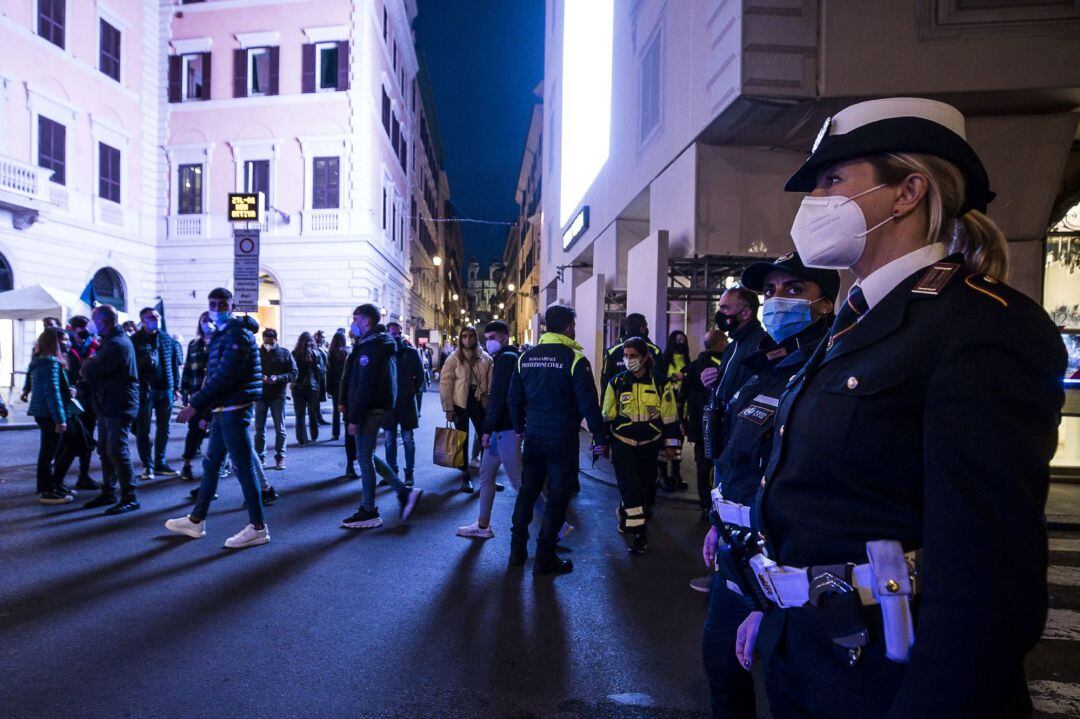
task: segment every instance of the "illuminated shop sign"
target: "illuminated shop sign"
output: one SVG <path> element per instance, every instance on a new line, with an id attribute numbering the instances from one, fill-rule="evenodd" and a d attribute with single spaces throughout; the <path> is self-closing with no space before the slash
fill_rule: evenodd
<path id="1" fill-rule="evenodd" d="M 263 203 L 263 193 L 228 193 L 228 222 L 259 222 L 261 218 L 261 210 Z"/>
<path id="2" fill-rule="evenodd" d="M 565 251 L 584 234 L 589 229 L 589 206 L 582 207 L 578 213 L 566 228 L 563 233 L 562 238 L 562 246 Z"/>

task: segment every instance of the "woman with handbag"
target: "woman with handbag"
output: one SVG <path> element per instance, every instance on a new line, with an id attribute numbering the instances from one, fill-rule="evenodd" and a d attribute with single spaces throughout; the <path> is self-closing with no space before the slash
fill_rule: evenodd
<path id="1" fill-rule="evenodd" d="M 471 421 L 476 432 L 480 435 L 485 416 L 485 408 L 490 387 L 492 359 L 478 344 L 476 328 L 470 325 L 463 328 L 459 335 L 457 348 L 446 360 L 442 368 L 439 387 L 442 406 L 448 422 L 452 422 L 457 429 L 464 432 L 463 445 L 468 448 L 468 428 Z M 472 493 L 473 487 L 469 473 L 467 454 L 463 452 L 463 461 L 461 467 L 461 492 Z"/>
<path id="2" fill-rule="evenodd" d="M 41 433 L 41 441 L 37 464 L 37 490 L 42 504 L 61 504 L 73 501 L 74 496 L 71 490 L 63 484 L 63 479 L 78 453 L 75 438 L 79 414 L 81 410 L 67 376 L 68 355 L 71 343 L 62 329 L 49 328 L 40 335 L 35 346 L 30 367 L 31 382 L 34 389 L 28 413 L 35 418 Z"/>

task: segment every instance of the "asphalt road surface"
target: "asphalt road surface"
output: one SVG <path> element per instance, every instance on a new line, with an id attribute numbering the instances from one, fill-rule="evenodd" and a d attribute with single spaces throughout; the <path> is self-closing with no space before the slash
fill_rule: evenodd
<path id="1" fill-rule="evenodd" d="M 708 716 L 708 691 L 700 666 L 700 632 L 706 598 L 687 589 L 687 580 L 700 573 L 700 526 L 692 505 L 661 501 L 646 557 L 629 556 L 614 526 L 615 489 L 585 477 L 570 520 L 577 528 L 564 543 L 577 568 L 567 577 L 533 579 L 530 571 L 506 568 L 512 489 L 496 495 L 492 541 L 454 537 L 455 528 L 475 520 L 477 495 L 459 494 L 455 473 L 429 464 L 435 419 L 430 412 L 419 431 L 417 485 L 426 492 L 413 518 L 400 524 L 392 494 L 379 489 L 385 527 L 363 532 L 340 529 L 338 523 L 359 505 L 360 482 L 344 480 L 341 442 L 288 449 L 289 469 L 267 474 L 283 497 L 268 510 L 271 544 L 235 552 L 221 548 L 223 540 L 247 523 L 236 479 L 224 479 L 207 521 L 207 538 L 193 541 L 164 531 L 163 521 L 186 512 L 191 483 L 159 478 L 141 489 L 142 510 L 114 519 L 80 507 L 93 493 L 81 492 L 76 503 L 54 507 L 37 505 L 32 483 L 37 431 L 0 432 L 0 706 L 4 717 L 520 717 L 616 717 L 675 718 Z M 1051 612 L 1044 639 L 1029 660 L 1029 676 L 1040 718 L 1080 717 L 1080 533 L 1056 532 L 1051 547 Z M 174 427 L 169 458 L 179 457 L 181 428 Z"/>

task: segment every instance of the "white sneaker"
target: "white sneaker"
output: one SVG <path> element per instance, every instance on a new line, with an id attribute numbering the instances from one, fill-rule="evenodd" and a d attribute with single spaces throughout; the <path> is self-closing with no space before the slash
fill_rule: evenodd
<path id="1" fill-rule="evenodd" d="M 494 537 L 494 533 L 490 526 L 481 528 L 477 521 L 470 525 L 457 528 L 456 536 L 471 538 L 490 539 Z"/>
<path id="2" fill-rule="evenodd" d="M 194 538 L 201 538 L 205 536 L 205 522 L 197 523 L 191 521 L 189 517 L 186 515 L 180 518 L 170 519 L 165 522 L 165 528 L 172 532 L 185 535 Z"/>
<path id="3" fill-rule="evenodd" d="M 248 524 L 245 528 L 225 541 L 224 546 L 228 548 L 236 549 L 243 548 L 265 544 L 270 541 L 270 537 L 267 526 L 260 530 L 256 530 L 252 524 Z"/>

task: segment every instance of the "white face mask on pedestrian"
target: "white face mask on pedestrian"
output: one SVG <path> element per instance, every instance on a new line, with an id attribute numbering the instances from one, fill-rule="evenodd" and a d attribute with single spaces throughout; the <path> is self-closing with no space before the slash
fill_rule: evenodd
<path id="1" fill-rule="evenodd" d="M 488 354 L 494 355 L 496 353 L 502 348 L 502 344 L 499 340 L 496 339 L 492 340 L 487 340 L 485 343 L 485 348 Z"/>
<path id="2" fill-rule="evenodd" d="M 791 236 L 805 267 L 828 269 L 849 269 L 860 259 L 865 249 L 867 235 L 894 219 L 891 215 L 867 230 L 865 215 L 855 199 L 887 186 L 883 183 L 852 196 L 804 197 L 791 227 Z"/>
<path id="3" fill-rule="evenodd" d="M 644 364 L 642 360 L 638 358 L 631 359 L 626 359 L 625 364 L 629 371 L 636 374 L 638 372 L 643 368 Z"/>

